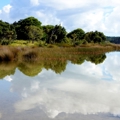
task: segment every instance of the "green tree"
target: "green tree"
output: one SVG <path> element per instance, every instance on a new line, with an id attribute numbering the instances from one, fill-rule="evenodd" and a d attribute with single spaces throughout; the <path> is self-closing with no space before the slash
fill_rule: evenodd
<path id="1" fill-rule="evenodd" d="M 47 26 L 42 26 L 43 32 L 43 36 L 42 40 L 47 42 L 48 43 L 49 43 L 49 39 L 51 35 L 51 31 L 53 30 L 55 26 L 51 25 L 45 25 Z"/>
<path id="2" fill-rule="evenodd" d="M 26 29 L 26 26 L 37 26 L 37 27 L 41 28 L 41 22 L 37 19 L 33 17 L 29 17 L 22 20 L 17 21 L 19 22 L 14 22 L 13 25 L 15 26 L 17 35 L 17 39 L 22 39 L 27 40 L 28 38 L 28 33 Z"/>
<path id="3" fill-rule="evenodd" d="M 76 41 L 82 40 L 83 39 L 85 34 L 84 30 L 81 29 L 81 28 L 77 28 L 79 29 L 76 29 L 67 34 L 67 37 L 72 39 L 74 44 L 75 40 Z"/>
<path id="4" fill-rule="evenodd" d="M 6 22 L 3 22 L 1 19 L 0 21 L 0 39 L 3 40 L 1 39 L 6 39 L 11 40 L 12 39 L 16 39 L 16 34 L 15 27 L 12 25 Z"/>
<path id="5" fill-rule="evenodd" d="M 104 42 L 106 39 L 105 35 L 101 32 L 95 31 L 96 32 L 90 31 L 92 32 L 87 32 L 85 35 L 84 39 L 89 43 L 92 42 L 97 43 Z"/>
<path id="6" fill-rule="evenodd" d="M 29 41 L 30 40 L 32 40 L 33 43 L 35 40 L 37 41 L 41 39 L 43 35 L 43 33 L 42 29 L 39 28 L 39 27 L 31 25 L 32 26 L 26 26 L 26 29 Z"/>
<path id="7" fill-rule="evenodd" d="M 60 25 L 56 25 L 50 32 L 49 41 L 49 43 L 61 43 L 64 38 L 65 38 L 67 33 L 65 28 Z"/>
<path id="8" fill-rule="evenodd" d="M 20 20 L 20 25 L 24 27 L 27 26 L 31 26 L 31 25 L 39 27 L 41 27 L 41 22 L 37 19 L 33 17 L 30 17 L 26 18 L 22 20 Z"/>

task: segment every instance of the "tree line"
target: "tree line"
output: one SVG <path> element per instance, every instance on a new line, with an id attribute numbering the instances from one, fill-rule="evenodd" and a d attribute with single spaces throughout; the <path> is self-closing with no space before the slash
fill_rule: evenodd
<path id="1" fill-rule="evenodd" d="M 113 37 L 107 36 L 107 38 L 106 36 L 107 40 L 111 42 L 111 43 L 120 44 L 120 37 Z"/>
<path id="2" fill-rule="evenodd" d="M 106 41 L 106 37 L 104 34 L 104 33 L 97 31 L 92 31 L 85 33 L 84 29 L 78 28 L 68 33 L 64 27 L 60 25 L 42 25 L 42 23 L 36 18 L 32 17 L 28 17 L 24 19 L 21 19 L 18 21 L 11 24 L 7 22 L 0 20 L 0 41 L 7 40 L 26 40 L 30 42 L 30 41 L 34 42 L 35 41 L 43 41 L 46 43 L 50 44 L 61 43 L 78 44 L 93 43 L 99 43 L 104 42 Z"/>

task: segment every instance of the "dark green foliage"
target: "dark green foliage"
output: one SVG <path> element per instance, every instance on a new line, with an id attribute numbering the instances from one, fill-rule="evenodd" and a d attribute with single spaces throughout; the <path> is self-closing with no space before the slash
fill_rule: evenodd
<path id="1" fill-rule="evenodd" d="M 79 41 L 83 39 L 85 35 L 85 33 L 81 28 L 77 28 L 79 29 L 76 29 L 71 32 L 67 34 L 67 37 L 72 39 L 73 43 L 76 41 Z"/>
<path id="2" fill-rule="evenodd" d="M 87 32 L 85 35 L 84 39 L 89 43 L 91 42 L 98 43 L 105 41 L 106 39 L 105 35 L 101 32 L 95 31 L 96 32 L 90 31 L 92 32 Z"/>
<path id="3" fill-rule="evenodd" d="M 17 21 L 19 22 L 14 22 L 13 25 L 15 26 L 17 34 L 17 39 L 24 39 L 25 40 L 30 39 L 28 37 L 28 33 L 26 29 L 26 26 L 35 26 L 41 28 L 41 23 L 42 22 L 38 21 L 39 20 L 33 17 L 29 17 L 22 20 Z"/>
<path id="4" fill-rule="evenodd" d="M 42 22 L 38 21 L 39 20 L 33 17 L 29 17 L 27 18 L 26 18 L 22 20 L 18 21 L 18 25 L 22 26 L 22 27 L 34 25 L 33 26 L 41 27 L 41 23 Z"/>
<path id="5" fill-rule="evenodd" d="M 81 28 L 78 28 L 74 30 L 67 34 L 66 30 L 63 26 L 59 25 L 54 25 L 56 26 L 51 25 L 41 26 L 42 23 L 37 19 L 33 17 L 27 17 L 29 18 L 22 19 L 17 22 L 15 22 L 12 24 L 6 23 L 8 22 L 2 22 L 4 21 L 0 20 L 0 43 L 3 45 L 7 45 L 12 42 L 11 41 L 11 40 L 15 39 L 20 40 L 28 40 L 28 41 L 32 40 L 32 42 L 40 40 L 44 41 L 44 43 L 53 44 L 65 43 L 66 44 L 77 46 L 81 44 L 94 43 L 104 43 L 106 40 L 106 36 L 101 32 L 95 31 L 94 33 L 93 31 L 85 33 Z M 8 41 L 9 39 L 10 41 Z"/>
<path id="6" fill-rule="evenodd" d="M 107 36 L 106 39 L 112 43 L 120 44 L 120 37 L 111 37 Z"/>
<path id="7" fill-rule="evenodd" d="M 59 25 L 54 26 L 52 25 L 47 25 L 42 27 L 44 32 L 43 39 L 44 40 L 48 43 L 59 43 L 66 37 L 66 33 L 67 33 L 64 27 L 63 27 Z"/>
<path id="8" fill-rule="evenodd" d="M 101 55 L 92 56 L 88 58 L 88 61 L 92 61 L 90 62 L 97 64 L 101 63 L 106 59 L 106 55 L 104 54 L 99 54 Z"/>
<path id="9" fill-rule="evenodd" d="M 0 21 L 0 39 L 3 40 L 1 39 L 6 39 L 11 40 L 12 39 L 16 39 L 16 34 L 15 27 L 12 25 L 6 22 L 3 22 L 1 19 Z"/>
<path id="10" fill-rule="evenodd" d="M 50 30 L 50 35 L 48 39 L 49 39 L 49 42 L 47 43 L 61 43 L 64 38 L 65 38 L 67 33 L 65 28 L 60 25 L 56 25 L 53 29 Z"/>
<path id="11" fill-rule="evenodd" d="M 53 30 L 54 26 L 52 25 L 45 25 L 47 26 L 42 26 L 43 31 L 43 35 L 42 40 L 47 42 L 48 43 L 49 43 L 49 39 L 51 35 L 51 31 Z"/>
<path id="12" fill-rule="evenodd" d="M 10 40 L 4 39 L 0 41 L 0 44 L 3 45 L 8 45 L 12 42 Z"/>
<path id="13" fill-rule="evenodd" d="M 27 32 L 27 37 L 30 41 L 31 39 L 33 43 L 36 39 L 37 41 L 41 39 L 43 35 L 43 33 L 42 29 L 39 28 L 39 27 L 31 25 L 32 26 L 26 26 L 25 28 Z"/>

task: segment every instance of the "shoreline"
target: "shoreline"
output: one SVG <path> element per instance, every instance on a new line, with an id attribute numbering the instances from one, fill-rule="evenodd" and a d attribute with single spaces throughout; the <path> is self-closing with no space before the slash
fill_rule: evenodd
<path id="1" fill-rule="evenodd" d="M 86 46 L 67 47 L 45 47 L 29 46 L 0 46 L 0 62 L 7 61 L 35 61 L 43 59 L 54 58 L 62 58 L 62 57 L 67 59 L 68 58 L 70 57 L 68 56 L 72 56 L 79 55 L 77 56 L 84 55 L 93 55 L 102 54 L 108 52 L 120 51 L 120 45 L 116 45 L 112 44 L 114 45 L 104 46 L 99 45 L 89 46 L 88 45 Z"/>

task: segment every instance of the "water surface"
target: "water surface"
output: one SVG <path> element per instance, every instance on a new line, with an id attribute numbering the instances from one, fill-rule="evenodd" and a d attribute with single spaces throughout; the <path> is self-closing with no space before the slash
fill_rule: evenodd
<path id="1" fill-rule="evenodd" d="M 107 120 L 105 119 L 111 120 L 115 120 L 120 119 L 120 62 L 119 64 L 120 58 L 120 52 L 112 52 L 110 53 L 106 53 L 106 58 L 103 63 L 97 64 L 85 60 L 83 64 L 77 65 L 79 64 L 74 64 L 69 61 L 67 63 L 64 71 L 57 74 L 54 70 L 42 68 L 37 75 L 31 77 L 24 74 L 20 71 L 19 67 L 14 70 L 16 71 L 7 75 L 0 80 L 0 120 L 53 120 L 51 119 L 58 120 L 75 120 L 79 119 L 84 120 Z M 33 72 L 34 70 L 36 68 L 33 68 Z"/>

